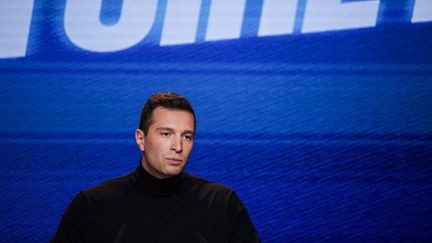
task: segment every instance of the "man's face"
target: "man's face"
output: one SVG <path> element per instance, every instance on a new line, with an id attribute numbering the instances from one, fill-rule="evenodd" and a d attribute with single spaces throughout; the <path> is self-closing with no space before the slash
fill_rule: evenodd
<path id="1" fill-rule="evenodd" d="M 140 129 L 136 129 L 136 141 L 140 149 L 143 153 L 141 164 L 150 174 L 159 179 L 164 179 L 179 174 L 183 169 L 186 164 L 193 147 L 194 135 L 194 118 L 192 113 L 186 111 L 169 109 L 161 107 L 156 107 L 152 113 L 152 120 L 146 136 Z"/>

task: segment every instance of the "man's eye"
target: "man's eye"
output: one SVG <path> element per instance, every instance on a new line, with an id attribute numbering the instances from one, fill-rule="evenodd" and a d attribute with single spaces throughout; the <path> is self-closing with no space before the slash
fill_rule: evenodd
<path id="1" fill-rule="evenodd" d="M 167 137 L 171 134 L 167 132 L 163 132 L 162 131 L 161 136 Z"/>
<path id="2" fill-rule="evenodd" d="M 190 135 L 186 135 L 183 137 L 187 140 L 191 141 L 192 140 L 192 136 Z"/>

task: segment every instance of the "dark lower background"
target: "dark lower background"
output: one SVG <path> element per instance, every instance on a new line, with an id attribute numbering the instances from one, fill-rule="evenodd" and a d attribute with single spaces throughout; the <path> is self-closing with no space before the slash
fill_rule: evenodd
<path id="1" fill-rule="evenodd" d="M 187 171 L 207 179 L 223 183 L 235 189 L 245 203 L 264 242 L 319 241 L 396 242 L 426 242 L 432 240 L 432 42 L 432 26 L 430 22 L 412 24 L 407 20 L 414 1 L 381 1 L 379 23 L 372 28 L 258 38 L 250 36 L 234 40 L 165 47 L 144 44 L 116 53 L 93 53 L 78 49 L 67 41 L 61 26 L 64 1 L 51 5 L 46 1 L 36 1 L 31 31 L 28 55 L 22 58 L 0 60 L 0 215 L 0 242 L 47 242 L 53 234 L 67 205 L 78 191 L 133 170 L 138 163 L 140 154 L 134 143 L 134 131 L 138 123 L 139 112 L 148 97 L 156 91 L 176 91 L 187 97 L 196 109 L 198 123 L 195 147 Z M 263 1 L 252 1 L 255 8 Z M 245 26 L 243 32 L 251 32 Z"/>

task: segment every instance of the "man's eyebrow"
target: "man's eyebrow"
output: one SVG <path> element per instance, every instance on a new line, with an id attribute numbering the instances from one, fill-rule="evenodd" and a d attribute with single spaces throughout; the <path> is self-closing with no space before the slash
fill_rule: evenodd
<path id="1" fill-rule="evenodd" d="M 158 130 L 164 130 L 174 132 L 174 129 L 169 127 L 159 127 L 155 129 Z"/>
<path id="2" fill-rule="evenodd" d="M 194 134 L 194 131 L 192 130 L 187 130 L 182 133 L 184 134 Z"/>
<path id="3" fill-rule="evenodd" d="M 176 131 L 172 128 L 168 127 L 159 127 L 155 129 L 158 130 L 162 130 L 167 131 L 174 132 Z M 183 134 L 194 134 L 194 131 L 192 130 L 185 130 L 185 131 L 181 133 Z"/>

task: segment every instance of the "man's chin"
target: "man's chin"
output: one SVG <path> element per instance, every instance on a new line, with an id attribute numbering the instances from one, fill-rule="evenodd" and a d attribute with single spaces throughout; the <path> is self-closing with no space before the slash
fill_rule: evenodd
<path id="1" fill-rule="evenodd" d="M 179 174 L 183 171 L 183 167 L 176 167 L 174 168 L 167 168 L 165 172 L 167 172 L 164 174 L 168 177 L 170 177 L 175 176 Z"/>

